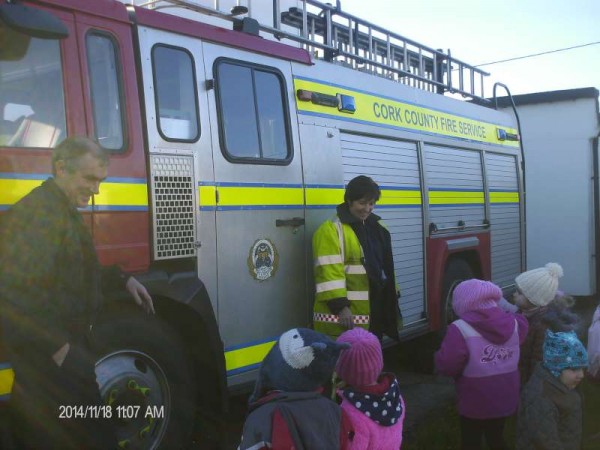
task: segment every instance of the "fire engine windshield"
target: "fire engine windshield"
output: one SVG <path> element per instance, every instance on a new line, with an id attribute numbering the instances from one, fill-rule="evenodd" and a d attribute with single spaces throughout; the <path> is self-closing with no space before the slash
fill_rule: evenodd
<path id="1" fill-rule="evenodd" d="M 54 147 L 66 134 L 66 127 L 63 82 L 59 41 L 34 38 L 10 30 L 10 38 L 1 42 L 6 46 L 0 54 L 0 146 L 9 147 L 40 147 L 45 148 Z M 6 29 L 0 27 L 1 36 Z M 12 51 L 11 47 L 20 47 Z"/>

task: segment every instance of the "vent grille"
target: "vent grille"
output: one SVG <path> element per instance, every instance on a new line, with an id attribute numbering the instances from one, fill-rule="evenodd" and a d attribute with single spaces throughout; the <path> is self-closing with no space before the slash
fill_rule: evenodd
<path id="1" fill-rule="evenodd" d="M 195 195 L 192 157 L 172 156 L 151 156 L 152 180 L 152 193 L 154 220 L 154 258 L 158 260 L 192 256 L 196 255 Z"/>

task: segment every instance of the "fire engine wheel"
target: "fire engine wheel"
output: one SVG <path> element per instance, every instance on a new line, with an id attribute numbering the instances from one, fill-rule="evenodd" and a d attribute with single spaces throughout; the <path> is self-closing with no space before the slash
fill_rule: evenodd
<path id="1" fill-rule="evenodd" d="M 190 441 L 194 418 L 196 392 L 191 372 L 181 343 L 177 336 L 158 320 L 145 316 L 132 315 L 111 317 L 94 327 L 94 340 L 99 356 L 96 365 L 96 373 L 101 395 L 111 414 L 120 448 L 135 450 L 183 448 Z"/>
<path id="2" fill-rule="evenodd" d="M 473 278 L 474 274 L 472 269 L 465 259 L 456 258 L 449 261 L 444 274 L 442 289 L 442 301 L 443 307 L 441 311 L 441 318 L 440 335 L 443 336 L 446 332 L 447 326 L 456 319 L 453 309 L 452 302 L 452 295 L 455 288 L 462 281 Z"/>

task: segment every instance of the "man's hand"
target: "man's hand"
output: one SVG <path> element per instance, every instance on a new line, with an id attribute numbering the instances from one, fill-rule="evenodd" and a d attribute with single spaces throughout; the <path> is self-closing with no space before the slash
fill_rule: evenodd
<path id="1" fill-rule="evenodd" d="M 136 279 L 132 276 L 130 276 L 126 284 L 126 288 L 133 298 L 136 304 L 140 306 L 149 314 L 155 314 L 155 312 L 152 299 L 145 287 Z"/>
<path id="2" fill-rule="evenodd" d="M 354 328 L 354 318 L 349 308 L 350 307 L 345 307 L 339 312 L 338 317 L 338 321 L 340 325 L 347 329 L 351 329 Z"/>
<path id="3" fill-rule="evenodd" d="M 59 367 L 61 367 L 70 349 L 70 345 L 68 342 L 62 346 L 59 350 L 52 355 L 52 358 Z"/>

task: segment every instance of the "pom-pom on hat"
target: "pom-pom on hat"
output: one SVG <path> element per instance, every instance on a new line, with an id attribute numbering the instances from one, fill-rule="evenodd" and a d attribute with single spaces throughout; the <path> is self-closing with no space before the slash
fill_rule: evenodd
<path id="1" fill-rule="evenodd" d="M 563 276 L 563 269 L 558 263 L 548 263 L 543 267 L 531 270 L 518 275 L 515 280 L 517 287 L 528 300 L 535 306 L 546 306 L 555 298 L 558 287 L 558 279 Z"/>
<path id="2" fill-rule="evenodd" d="M 553 332 L 547 329 L 543 346 L 543 366 L 547 368 L 555 377 L 559 377 L 563 369 L 569 368 L 573 369 L 584 368 L 588 366 L 588 358 L 586 350 L 574 331 L 564 332 Z"/>
<path id="3" fill-rule="evenodd" d="M 338 360 L 335 370 L 339 377 L 347 384 L 353 386 L 361 386 L 375 384 L 383 368 L 383 358 L 381 345 L 377 337 L 373 334 L 360 327 L 356 327 L 341 334 L 338 338 L 336 342 L 341 343 L 347 343 L 352 346 L 348 349 L 343 351 Z"/>
<path id="4" fill-rule="evenodd" d="M 455 289 L 453 293 L 453 310 L 458 317 L 462 317 L 466 313 L 472 311 L 496 307 L 502 296 L 502 292 L 500 288 L 492 282 L 475 279 L 470 279 L 460 283 Z"/>
<path id="5" fill-rule="evenodd" d="M 294 328 L 283 333 L 264 359 L 260 368 L 254 391 L 249 401 L 253 402 L 269 390 L 277 390 L 291 392 L 305 392 L 317 390 L 331 379 L 337 360 L 341 351 L 349 347 L 349 344 L 338 343 L 321 333 L 305 328 Z"/>

